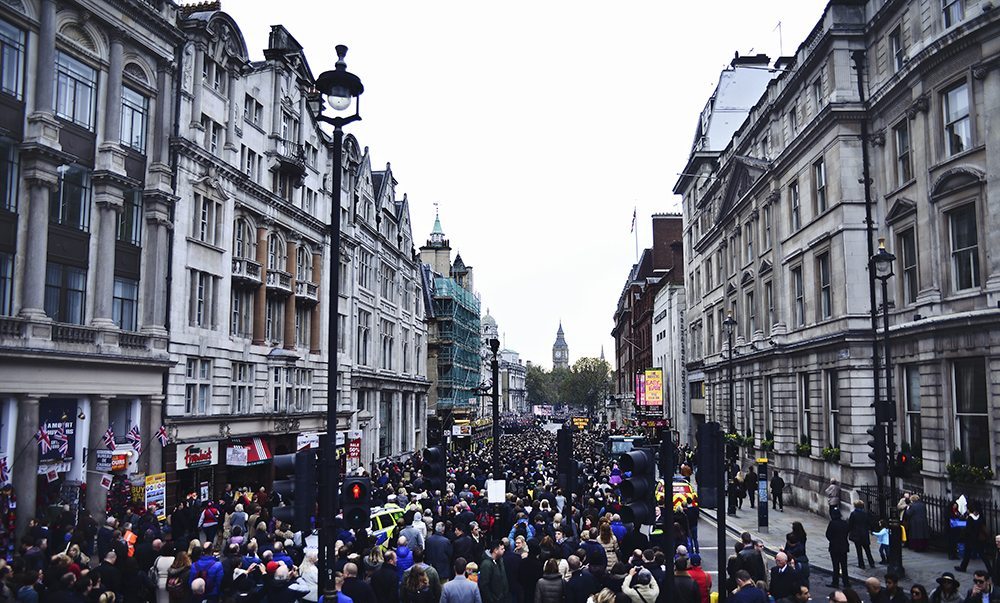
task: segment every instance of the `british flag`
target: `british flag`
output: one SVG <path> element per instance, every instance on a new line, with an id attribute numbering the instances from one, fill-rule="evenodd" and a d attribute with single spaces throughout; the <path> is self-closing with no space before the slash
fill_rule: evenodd
<path id="1" fill-rule="evenodd" d="M 161 425 L 156 435 L 157 438 L 161 444 L 164 448 L 170 441 L 165 425 Z"/>
<path id="2" fill-rule="evenodd" d="M 66 457 L 69 451 L 68 448 L 69 440 L 64 427 L 60 426 L 52 436 L 51 439 L 54 445 L 57 445 L 61 456 Z"/>
<path id="3" fill-rule="evenodd" d="M 137 424 L 134 424 L 129 430 L 126 435 L 126 439 L 137 453 L 141 453 L 141 449 L 142 447 L 140 430 Z"/>
<path id="4" fill-rule="evenodd" d="M 113 426 L 109 425 L 103 437 L 103 442 L 109 450 L 115 450 L 115 436 Z"/>
<path id="5" fill-rule="evenodd" d="M 46 454 L 50 452 L 52 448 L 52 441 L 43 423 L 39 428 L 35 435 L 35 438 L 39 445 L 41 454 Z"/>
<path id="6" fill-rule="evenodd" d="M 2 457 L 0 460 L 0 484 L 5 484 L 9 482 L 9 471 L 7 463 L 7 457 Z"/>

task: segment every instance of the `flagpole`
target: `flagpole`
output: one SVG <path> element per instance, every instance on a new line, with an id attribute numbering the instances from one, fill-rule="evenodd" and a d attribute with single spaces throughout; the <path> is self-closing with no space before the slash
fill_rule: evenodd
<path id="1" fill-rule="evenodd" d="M 633 230 L 635 238 L 635 249 L 636 263 L 640 262 L 639 261 L 639 249 L 638 238 L 637 215 L 637 206 L 635 206 L 633 216 Z"/>

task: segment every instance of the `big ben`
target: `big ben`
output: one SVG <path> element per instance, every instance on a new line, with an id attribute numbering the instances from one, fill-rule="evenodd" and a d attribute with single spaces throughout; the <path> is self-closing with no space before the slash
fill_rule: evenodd
<path id="1" fill-rule="evenodd" d="M 562 326 L 560 321 L 556 340 L 553 346 L 553 368 L 569 368 L 568 346 L 565 340 Z"/>

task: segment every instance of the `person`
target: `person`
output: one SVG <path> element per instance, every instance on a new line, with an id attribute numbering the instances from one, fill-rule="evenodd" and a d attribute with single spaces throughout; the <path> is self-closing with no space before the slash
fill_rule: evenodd
<path id="1" fill-rule="evenodd" d="M 543 576 L 538 580 L 535 590 L 534 603 L 562 603 L 564 599 L 565 584 L 559 571 L 559 564 L 558 560 L 554 558 L 550 558 L 545 563 L 543 570 Z"/>
<path id="2" fill-rule="evenodd" d="M 849 552 L 848 525 L 841 516 L 838 508 L 832 515 L 826 531 L 826 537 L 829 543 L 828 547 L 833 567 L 833 576 L 832 581 L 828 586 L 837 589 L 842 578 L 845 588 L 850 586 L 847 569 L 847 557 Z"/>
<path id="3" fill-rule="evenodd" d="M 653 579 L 652 575 L 647 569 L 643 568 L 632 567 L 622 584 L 622 593 L 628 597 L 632 603 L 650 603 L 656 601 L 659 594 L 659 586 Z"/>
<path id="4" fill-rule="evenodd" d="M 877 530 L 873 531 L 873 533 L 879 546 L 880 560 L 880 564 L 884 565 L 888 564 L 889 542 L 889 532 L 885 519 L 878 520 Z"/>
<path id="5" fill-rule="evenodd" d="M 873 557 L 870 547 L 870 537 L 871 521 L 870 516 L 866 510 L 864 501 L 859 499 L 854 502 L 854 509 L 851 513 L 848 519 L 849 540 L 854 543 L 858 558 L 858 565 L 861 569 L 865 569 L 864 554 L 867 554 L 867 558 L 870 566 L 874 567 L 875 563 Z"/>
<path id="6" fill-rule="evenodd" d="M 689 557 L 690 565 L 688 569 L 688 573 L 698 586 L 701 599 L 701 603 L 709 603 L 712 590 L 712 578 L 710 574 L 706 573 L 702 567 L 702 559 L 699 553 L 694 553 Z"/>
<path id="7" fill-rule="evenodd" d="M 170 570 L 176 558 L 174 554 L 172 545 L 165 545 L 160 549 L 160 553 L 154 560 L 153 564 L 156 574 L 156 603 L 169 603 L 170 598 L 166 588 Z"/>
<path id="8" fill-rule="evenodd" d="M 914 603 L 928 603 L 929 598 L 925 587 L 921 584 L 914 584 L 910 589 L 910 601 Z"/>
<path id="9" fill-rule="evenodd" d="M 701 589 L 695 579 L 688 572 L 689 560 L 686 558 L 679 558 L 674 561 L 673 591 L 670 600 L 674 603 L 701 603 L 702 599 Z"/>
<path id="10" fill-rule="evenodd" d="M 572 555 L 567 558 L 568 568 L 570 572 L 566 588 L 566 597 L 567 603 L 586 603 L 590 597 L 596 594 L 601 588 L 599 583 L 592 573 L 583 568 L 581 559 L 576 555 Z"/>
<path id="11" fill-rule="evenodd" d="M 737 584 L 737 590 L 728 600 L 732 603 L 768 603 L 768 599 L 766 593 L 758 587 L 747 571 L 742 569 L 737 571 L 735 577 Z"/>
<path id="12" fill-rule="evenodd" d="M 212 555 L 205 553 L 203 547 L 197 546 L 193 548 L 191 556 L 192 564 L 189 574 L 189 579 L 192 583 L 196 578 L 204 579 L 204 598 L 211 603 L 216 603 L 220 599 L 223 574 L 222 564 Z M 193 585 L 190 590 L 194 591 Z"/>
<path id="13" fill-rule="evenodd" d="M 751 539 L 750 534 L 745 532 L 743 535 L 744 546 L 739 554 L 740 567 L 748 572 L 755 584 L 758 581 L 766 581 L 768 577 L 763 555 L 763 541 L 759 539 Z"/>
<path id="14" fill-rule="evenodd" d="M 772 509 L 783 511 L 783 492 L 786 484 L 776 468 L 770 482 L 772 498 Z"/>
<path id="15" fill-rule="evenodd" d="M 408 570 L 405 580 L 403 580 L 400 595 L 400 599 L 401 603 L 437 603 L 432 592 L 427 574 L 422 567 L 415 565 Z"/>
<path id="16" fill-rule="evenodd" d="M 799 571 L 789 564 L 788 553 L 781 551 L 775 555 L 775 566 L 770 569 L 770 593 L 776 600 L 791 597 L 797 593 L 799 588 L 803 583 Z"/>
<path id="17" fill-rule="evenodd" d="M 755 503 L 758 496 L 758 488 L 759 476 L 756 471 L 755 466 L 751 464 L 746 471 L 744 482 L 748 495 L 750 507 L 751 509 L 755 508 Z"/>
<path id="18" fill-rule="evenodd" d="M 610 571 L 618 561 L 618 554 L 619 547 L 618 540 L 613 533 L 609 522 L 601 522 L 599 529 L 599 533 L 597 541 L 604 550 L 606 558 L 605 561 L 606 571 Z"/>
<path id="19" fill-rule="evenodd" d="M 877 577 L 870 577 L 865 580 L 865 586 L 869 596 L 870 603 L 888 603 L 888 595 Z"/>
<path id="20" fill-rule="evenodd" d="M 794 593 L 784 598 L 776 599 L 776 603 L 808 603 L 811 599 L 811 594 L 808 585 L 800 584 Z"/>
<path id="21" fill-rule="evenodd" d="M 916 552 L 922 552 L 927 550 L 930 537 L 930 528 L 927 513 L 926 505 L 918 494 L 911 495 L 911 503 L 904 513 L 904 518 L 907 528 L 907 542 L 909 547 Z"/>
<path id="22" fill-rule="evenodd" d="M 434 532 L 428 535 L 426 544 L 425 553 L 426 562 L 432 566 L 437 570 L 439 577 L 443 580 L 448 580 L 453 576 L 451 558 L 452 558 L 453 548 L 451 541 L 445 535 L 445 523 L 440 521 L 435 524 Z"/>
<path id="23" fill-rule="evenodd" d="M 409 547 L 407 537 L 400 535 L 397 540 L 396 554 L 397 562 L 397 571 L 400 584 L 401 584 L 403 575 L 414 563 L 412 552 Z"/>
<path id="24" fill-rule="evenodd" d="M 951 572 L 944 572 L 936 581 L 938 585 L 931 593 L 929 597 L 930 603 L 961 603 L 964 599 L 959 589 L 960 583 Z"/>
<path id="25" fill-rule="evenodd" d="M 976 570 L 973 575 L 973 586 L 967 593 L 963 603 L 997 603 L 1000 599 L 1000 594 L 993 587 L 989 571 L 983 570 Z"/>
<path id="26" fill-rule="evenodd" d="M 826 495 L 831 517 L 834 509 L 840 510 L 841 500 L 841 487 L 837 479 L 833 478 L 823 493 Z"/>
<path id="27" fill-rule="evenodd" d="M 477 584 L 469 579 L 466 573 L 467 560 L 461 557 L 457 557 L 453 565 L 454 578 L 443 585 L 440 603 L 482 603 L 481 595 Z"/>
<path id="28" fill-rule="evenodd" d="M 906 594 L 903 589 L 899 587 L 899 576 L 896 574 L 888 571 L 885 576 L 886 587 L 884 588 L 889 603 L 908 603 L 908 599 Z"/>
<path id="29" fill-rule="evenodd" d="M 190 557 L 186 551 L 178 551 L 175 556 L 173 562 L 168 570 L 165 588 L 168 596 L 168 600 L 172 602 L 186 601 L 190 598 L 189 577 L 191 565 Z"/>
<path id="30" fill-rule="evenodd" d="M 317 566 L 318 558 L 318 549 L 305 549 L 304 558 L 298 569 L 298 582 L 307 588 L 309 592 L 301 598 L 306 603 L 317 603 L 319 595 L 318 589 L 319 571 Z"/>
<path id="31" fill-rule="evenodd" d="M 484 603 L 509 603 L 509 588 L 502 557 L 505 551 L 502 541 L 497 540 L 490 545 L 484 553 L 479 571 L 479 589 Z"/>
<path id="32" fill-rule="evenodd" d="M 982 517 L 980 505 L 976 502 L 969 503 L 966 525 L 963 533 L 964 553 L 961 563 L 955 569 L 961 572 L 965 572 L 973 555 L 978 555 L 983 561 L 989 574 L 992 569 L 989 558 L 983 554 L 985 549 L 983 545 L 986 527 Z"/>
<path id="33" fill-rule="evenodd" d="M 381 566 L 375 570 L 371 577 L 370 583 L 378 603 L 399 603 L 399 575 L 396 567 L 397 559 L 395 551 L 389 550 L 385 552 Z"/>
<path id="34" fill-rule="evenodd" d="M 375 593 L 371 585 L 358 577 L 359 570 L 358 565 L 352 562 L 349 562 L 344 565 L 343 572 L 343 583 L 340 591 L 355 603 L 376 603 L 376 598 Z"/>

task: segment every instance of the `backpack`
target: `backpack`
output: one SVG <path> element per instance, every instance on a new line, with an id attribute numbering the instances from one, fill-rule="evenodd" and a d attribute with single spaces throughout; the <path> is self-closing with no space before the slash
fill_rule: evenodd
<path id="1" fill-rule="evenodd" d="M 169 595 L 175 599 L 186 597 L 187 577 L 182 573 L 168 576 L 166 584 L 166 589 Z"/>
<path id="2" fill-rule="evenodd" d="M 494 517 L 487 511 L 482 511 L 476 518 L 477 523 L 484 532 L 488 532 L 492 529 L 494 521 Z"/>

